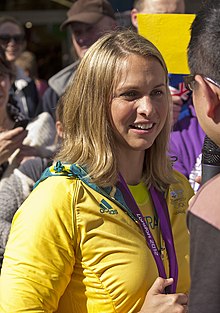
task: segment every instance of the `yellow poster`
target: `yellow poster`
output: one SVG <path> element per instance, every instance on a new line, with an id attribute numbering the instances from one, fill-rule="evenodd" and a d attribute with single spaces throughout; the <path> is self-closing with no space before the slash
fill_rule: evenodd
<path id="1" fill-rule="evenodd" d="M 138 14 L 138 23 L 139 33 L 146 38 L 152 42 L 160 51 L 164 58 L 168 68 L 169 73 L 178 74 L 188 74 L 189 72 L 188 64 L 187 59 L 187 48 L 190 38 L 190 28 L 195 16 L 194 14 Z"/>

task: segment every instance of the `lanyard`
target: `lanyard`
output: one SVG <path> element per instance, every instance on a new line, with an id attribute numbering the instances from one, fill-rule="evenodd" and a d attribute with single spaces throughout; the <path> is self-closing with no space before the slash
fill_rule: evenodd
<path id="1" fill-rule="evenodd" d="M 165 289 L 167 293 L 175 293 L 177 284 L 178 276 L 178 266 L 177 261 L 173 239 L 172 232 L 168 210 L 166 202 L 161 192 L 157 191 L 152 185 L 150 188 L 150 192 L 160 223 L 161 231 L 163 239 L 165 243 L 169 261 L 169 274 L 174 280 L 173 284 Z M 143 231 L 145 238 L 154 258 L 157 265 L 159 276 L 163 278 L 167 278 L 166 272 L 161 257 L 154 239 L 144 217 L 141 212 L 139 208 L 126 183 L 121 175 L 119 176 L 120 180 L 118 186 L 122 193 L 125 201 L 127 205 L 138 220 L 140 226 Z"/>

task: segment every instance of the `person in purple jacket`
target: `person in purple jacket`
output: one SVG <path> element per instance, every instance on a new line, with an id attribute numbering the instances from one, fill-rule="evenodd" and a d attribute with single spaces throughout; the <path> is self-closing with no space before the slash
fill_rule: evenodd
<path id="1" fill-rule="evenodd" d="M 197 118 L 196 113 L 191 100 L 191 102 L 188 106 L 188 113 L 185 117 L 181 119 L 176 122 L 171 133 L 170 142 L 170 154 L 173 158 L 173 167 L 177 170 L 183 174 L 188 178 L 191 185 L 196 193 L 200 185 L 196 181 L 196 177 L 201 176 L 201 155 L 205 134 L 200 125 Z"/>

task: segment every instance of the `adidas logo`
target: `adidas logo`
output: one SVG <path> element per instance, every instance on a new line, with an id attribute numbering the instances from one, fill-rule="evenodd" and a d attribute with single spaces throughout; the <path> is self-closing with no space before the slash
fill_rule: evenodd
<path id="1" fill-rule="evenodd" d="M 116 214 L 118 214 L 118 211 L 112 208 L 108 202 L 103 199 L 102 198 L 100 205 L 100 213 Z"/>

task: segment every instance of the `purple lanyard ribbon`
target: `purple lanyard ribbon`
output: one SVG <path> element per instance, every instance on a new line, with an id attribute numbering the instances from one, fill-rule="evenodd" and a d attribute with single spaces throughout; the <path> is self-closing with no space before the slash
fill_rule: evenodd
<path id="1" fill-rule="evenodd" d="M 161 192 L 157 191 L 152 185 L 150 188 L 150 192 L 160 223 L 161 231 L 167 252 L 169 261 L 169 274 L 174 280 L 173 284 L 166 288 L 166 293 L 175 293 L 177 284 L 178 276 L 178 265 L 175 250 L 172 232 L 169 214 L 166 202 Z M 154 258 L 157 265 L 159 276 L 163 278 L 167 278 L 164 266 L 161 257 L 154 239 L 149 228 L 145 219 L 141 212 L 124 179 L 121 175 L 119 176 L 120 180 L 118 186 L 122 193 L 125 201 L 127 205 L 138 220 L 139 224 L 143 231 L 145 238 Z"/>

